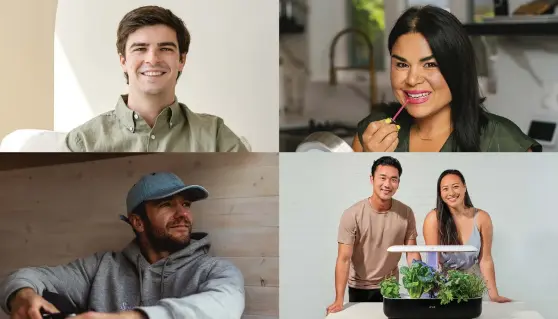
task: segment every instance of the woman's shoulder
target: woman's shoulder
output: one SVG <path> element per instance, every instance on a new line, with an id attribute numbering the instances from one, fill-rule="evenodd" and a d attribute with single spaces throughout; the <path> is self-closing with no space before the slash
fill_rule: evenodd
<path id="1" fill-rule="evenodd" d="M 481 135 L 481 147 L 484 152 L 527 152 L 529 149 L 534 152 L 542 152 L 542 146 L 535 140 L 526 134 L 512 121 L 502 116 L 487 112 L 486 114 L 488 121 L 487 125 Z"/>
<path id="2" fill-rule="evenodd" d="M 431 209 L 426 215 L 425 220 L 424 218 L 424 223 L 437 223 L 437 213 L 436 209 Z"/>
<path id="3" fill-rule="evenodd" d="M 484 210 L 480 209 L 477 208 L 477 214 L 476 212 L 477 220 L 480 222 L 491 222 L 491 218 L 489 214 L 489 213 Z"/>

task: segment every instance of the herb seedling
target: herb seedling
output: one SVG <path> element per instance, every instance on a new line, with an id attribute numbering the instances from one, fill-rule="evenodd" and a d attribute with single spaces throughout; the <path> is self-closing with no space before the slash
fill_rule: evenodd
<path id="1" fill-rule="evenodd" d="M 400 298 L 400 294 L 399 289 L 400 289 L 399 284 L 396 278 L 397 277 L 392 276 L 392 277 L 387 278 L 382 281 L 380 286 L 381 290 L 380 291 L 382 295 L 383 296 L 387 298 Z"/>
<path id="2" fill-rule="evenodd" d="M 455 270 L 449 270 L 444 278 L 444 281 L 440 283 L 439 288 L 438 297 L 441 301 L 441 305 L 447 304 L 456 299 L 458 303 L 469 300 L 469 299 L 482 297 L 487 290 L 485 283 L 479 276 Z"/>

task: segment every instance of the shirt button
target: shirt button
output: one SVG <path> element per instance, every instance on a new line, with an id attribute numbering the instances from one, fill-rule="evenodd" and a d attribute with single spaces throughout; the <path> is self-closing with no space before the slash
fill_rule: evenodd
<path id="1" fill-rule="evenodd" d="M 138 120 L 137 119 L 139 118 L 138 114 L 134 114 L 134 119 Z"/>
<path id="2" fill-rule="evenodd" d="M 173 124 L 171 121 L 169 124 L 172 128 Z"/>
<path id="3" fill-rule="evenodd" d="M 134 130 L 134 128 L 133 127 L 129 127 L 129 129 L 132 133 Z"/>
<path id="4" fill-rule="evenodd" d="M 154 140 L 155 139 L 155 135 L 151 135 L 151 139 Z"/>

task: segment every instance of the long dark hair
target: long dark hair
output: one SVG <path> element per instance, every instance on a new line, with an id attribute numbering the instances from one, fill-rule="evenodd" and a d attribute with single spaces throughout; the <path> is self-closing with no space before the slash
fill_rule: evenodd
<path id="1" fill-rule="evenodd" d="M 436 208 L 438 224 L 438 231 L 441 245 L 462 245 L 461 241 L 458 235 L 457 228 L 452 215 L 447 205 L 443 200 L 441 194 L 441 182 L 444 177 L 448 175 L 454 175 L 458 176 L 463 184 L 466 185 L 464 176 L 460 171 L 453 169 L 443 171 L 438 179 L 437 188 L 437 193 Z M 464 203 L 467 208 L 473 207 L 468 191 L 465 192 Z"/>
<path id="2" fill-rule="evenodd" d="M 426 6 L 409 8 L 399 17 L 390 33 L 388 41 L 388 47 L 390 54 L 396 41 L 400 36 L 410 33 L 419 33 L 425 37 L 439 66 L 440 71 L 448 85 L 452 95 L 451 108 L 451 119 L 453 130 L 453 136 L 455 140 L 453 152 L 480 152 L 480 136 L 482 131 L 488 123 L 487 112 L 483 105 L 485 98 L 481 97 L 478 81 L 478 77 L 474 49 L 466 31 L 460 21 L 453 15 L 447 11 L 438 7 L 428 5 Z"/>

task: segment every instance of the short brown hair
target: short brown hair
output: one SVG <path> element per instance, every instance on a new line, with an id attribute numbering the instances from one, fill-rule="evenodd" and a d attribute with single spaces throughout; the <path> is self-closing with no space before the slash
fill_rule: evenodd
<path id="1" fill-rule="evenodd" d="M 177 36 L 178 48 L 181 60 L 183 55 L 188 53 L 191 39 L 190 34 L 186 27 L 184 22 L 170 10 L 157 6 L 143 6 L 131 11 L 124 16 L 120 22 L 117 31 L 117 40 L 116 44 L 118 53 L 125 57 L 126 49 L 126 45 L 129 35 L 143 27 L 158 25 L 166 25 L 175 31 Z M 128 77 L 126 73 L 126 78 L 128 81 Z"/>

